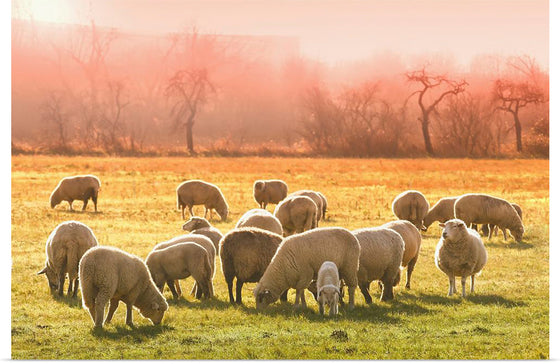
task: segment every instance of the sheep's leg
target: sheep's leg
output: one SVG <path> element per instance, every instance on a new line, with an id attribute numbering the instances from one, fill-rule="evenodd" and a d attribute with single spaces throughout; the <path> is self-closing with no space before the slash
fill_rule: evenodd
<path id="1" fill-rule="evenodd" d="M 354 309 L 355 293 L 356 286 L 348 286 L 349 302 L 349 310 L 353 310 Z M 370 297 L 370 304 L 371 302 L 371 295 Z"/>
<path id="2" fill-rule="evenodd" d="M 363 283 L 358 285 L 362 293 L 367 304 L 371 304 L 372 303 L 372 299 L 370 294 L 369 293 L 369 283 Z M 349 304 L 350 302 L 350 293 L 351 289 L 349 286 Z"/>
<path id="3" fill-rule="evenodd" d="M 75 280 L 74 285 L 74 289 L 72 297 L 75 298 L 77 297 L 77 293 L 79 285 L 79 280 L 78 276 Z"/>
<path id="4" fill-rule="evenodd" d="M 94 303 L 91 307 L 87 307 L 91 318 L 95 325 L 96 312 L 96 308 Z"/>
<path id="5" fill-rule="evenodd" d="M 205 207 L 205 209 L 204 218 L 207 219 L 208 208 Z"/>
<path id="6" fill-rule="evenodd" d="M 388 301 L 393 299 L 394 298 L 393 293 L 393 289 L 392 282 L 386 280 L 383 282 L 383 288 L 381 297 L 381 301 Z"/>
<path id="7" fill-rule="evenodd" d="M 67 296 L 70 297 L 70 296 L 73 292 L 73 279 L 69 278 L 69 283 L 67 291 Z"/>
<path id="8" fill-rule="evenodd" d="M 495 226 L 491 224 L 487 225 L 489 226 L 489 231 L 488 238 L 491 239 L 494 232 Z"/>
<path id="9" fill-rule="evenodd" d="M 126 323 L 128 326 L 133 327 L 134 327 L 132 315 L 132 311 L 133 305 L 129 303 L 127 303 Z"/>
<path id="10" fill-rule="evenodd" d="M 319 313 L 320 315 L 324 315 L 324 304 L 325 303 L 321 302 L 319 304 Z"/>
<path id="11" fill-rule="evenodd" d="M 504 240 L 508 240 L 507 239 L 506 229 L 504 228 L 503 227 L 502 232 L 503 232 Z"/>
<path id="12" fill-rule="evenodd" d="M 70 211 L 74 211 L 73 208 L 72 203 L 73 205 L 73 200 L 68 201 L 69 203 Z"/>
<path id="13" fill-rule="evenodd" d="M 406 285 L 405 286 L 406 289 L 410 289 L 411 287 L 411 283 L 410 285 L 411 280 L 411 276 L 414 269 L 416 263 L 418 259 L 418 255 L 417 255 L 410 261 L 407 267 Z"/>
<path id="14" fill-rule="evenodd" d="M 471 293 L 474 293 L 475 279 L 475 275 L 473 275 L 475 274 L 471 275 Z"/>
<path id="15" fill-rule="evenodd" d="M 449 287 L 448 296 L 452 296 L 455 291 L 455 277 L 451 275 L 449 275 Z"/>
<path id="16" fill-rule="evenodd" d="M 59 274 L 59 278 L 58 293 L 59 296 L 63 296 L 63 287 L 65 282 L 66 276 L 65 268 L 64 270 L 63 268 Z"/>
<path id="17" fill-rule="evenodd" d="M 466 276 L 462 276 L 461 278 L 462 290 L 462 297 L 466 297 L 466 288 L 465 290 L 466 282 Z"/>
<path id="18" fill-rule="evenodd" d="M 242 304 L 242 299 L 241 295 L 242 291 L 242 287 L 244 283 L 244 282 L 239 279 L 239 277 L 238 276 L 236 283 L 236 301 L 234 301 L 238 304 Z"/>
<path id="19" fill-rule="evenodd" d="M 280 301 L 283 302 L 287 302 L 287 298 L 288 290 L 285 290 L 280 296 Z"/>
<path id="20" fill-rule="evenodd" d="M 299 306 L 300 302 L 299 304 L 300 299 L 297 289 L 296 291 L 296 295 L 295 299 L 294 306 Z"/>
<path id="21" fill-rule="evenodd" d="M 306 309 L 307 307 L 305 297 L 305 289 L 301 289 L 300 291 L 301 307 L 302 309 Z"/>
<path id="22" fill-rule="evenodd" d="M 175 289 L 174 280 L 171 279 L 166 282 L 173 295 L 174 300 L 179 298 L 179 296 L 177 292 Z"/>
<path id="23" fill-rule="evenodd" d="M 89 197 L 88 199 L 84 199 L 83 201 L 83 205 L 82 210 L 83 212 L 86 208 L 88 203 Z"/>
<path id="24" fill-rule="evenodd" d="M 190 295 L 196 297 L 198 293 L 198 286 L 196 282 L 193 285 L 193 287 L 191 289 Z"/>
<path id="25" fill-rule="evenodd" d="M 110 295 L 106 292 L 100 291 L 95 299 L 95 327 L 98 328 L 102 327 L 103 323 L 104 310 L 105 306 L 110 299 Z"/>
<path id="26" fill-rule="evenodd" d="M 78 278 L 78 271 L 79 261 L 77 249 L 75 248 L 69 248 L 67 251 L 66 261 L 66 265 L 68 273 L 69 285 L 67 293 L 69 297 L 72 293 L 72 288 L 73 284 Z M 77 289 L 77 281 L 74 290 L 75 292 Z"/>
<path id="27" fill-rule="evenodd" d="M 190 214 L 190 217 L 193 217 L 194 215 L 193 211 L 193 207 L 192 205 L 188 205 L 188 209 Z M 183 218 L 184 220 L 184 217 Z"/>
<path id="28" fill-rule="evenodd" d="M 97 192 L 95 192 L 92 197 L 92 200 L 94 204 L 94 211 L 97 212 Z"/>
<path id="29" fill-rule="evenodd" d="M 107 316 L 105 320 L 105 324 L 109 324 L 110 323 L 115 312 L 118 307 L 119 303 L 119 299 L 117 298 L 113 298 L 112 300 L 111 298 Z"/>
<path id="30" fill-rule="evenodd" d="M 174 282 L 175 288 L 179 296 L 182 296 L 182 291 L 181 286 L 179 280 L 175 280 Z"/>
<path id="31" fill-rule="evenodd" d="M 185 220 L 185 206 L 183 205 L 180 206 L 182 215 L 182 220 Z"/>
<path id="32" fill-rule="evenodd" d="M 231 304 L 232 304 L 235 302 L 233 294 L 233 277 L 230 277 L 226 276 L 225 279 L 227 284 L 228 290 L 229 299 Z"/>
<path id="33" fill-rule="evenodd" d="M 330 307 L 329 316 L 333 315 L 333 316 L 338 314 L 338 300 L 335 300 L 331 306 Z"/>

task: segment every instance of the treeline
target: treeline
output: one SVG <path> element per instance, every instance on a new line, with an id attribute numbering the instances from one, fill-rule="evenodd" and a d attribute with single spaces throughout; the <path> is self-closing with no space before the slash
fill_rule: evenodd
<path id="1" fill-rule="evenodd" d="M 548 74 L 529 56 L 480 56 L 472 60 L 467 69 L 442 56 L 427 56 L 414 59 L 386 53 L 358 62 L 329 66 L 300 56 L 296 39 L 276 37 L 242 37 L 202 34 L 196 28 L 165 36 L 143 36 L 119 33 L 116 29 L 98 29 L 93 21 L 89 26 L 51 25 L 13 19 L 12 29 L 12 153 L 38 153 L 160 155 L 210 154 L 215 155 L 253 155 L 383 157 L 423 156 L 460 157 L 548 156 Z"/>

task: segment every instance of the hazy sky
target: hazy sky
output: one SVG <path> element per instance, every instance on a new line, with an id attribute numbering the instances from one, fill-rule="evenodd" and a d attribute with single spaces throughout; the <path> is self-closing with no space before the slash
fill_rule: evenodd
<path id="1" fill-rule="evenodd" d="M 280 1 L 202 0 L 189 1 L 180 0 L 19 0 L 13 2 L 12 15 L 33 13 L 34 19 L 72 23 L 86 22 L 93 15 L 97 24 L 146 33 L 162 33 L 182 30 L 195 24 L 202 32 L 233 34 L 287 35 L 300 37 L 301 53 L 330 62 L 357 59 L 379 52 L 390 51 L 407 55 L 437 52 L 454 55 L 459 62 L 466 64 L 476 54 L 485 53 L 528 54 L 535 57 L 542 66 L 548 68 L 549 20 L 549 0 L 373 0 L 361 1 L 339 0 L 284 0 Z"/>

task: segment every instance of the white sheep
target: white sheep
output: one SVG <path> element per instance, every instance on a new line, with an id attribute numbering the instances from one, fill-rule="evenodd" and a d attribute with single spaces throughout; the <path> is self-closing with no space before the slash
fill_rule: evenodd
<path id="1" fill-rule="evenodd" d="M 228 214 L 228 206 L 224 197 L 220 189 L 216 186 L 207 182 L 199 180 L 191 180 L 181 183 L 177 188 L 177 208 L 181 210 L 183 219 L 185 219 L 185 208 L 187 206 L 191 217 L 194 216 L 192 209 L 194 205 L 205 205 L 205 213 L 204 217 L 206 218 L 208 212 L 210 209 L 210 220 L 212 217 L 212 209 L 216 210 L 222 221 L 226 221 Z"/>
<path id="2" fill-rule="evenodd" d="M 493 234 L 497 236 L 498 232 L 498 227 L 494 225 L 483 225 L 481 230 L 483 234 L 483 235 L 488 236 L 489 240 L 491 238 Z M 521 207 L 517 204 L 515 203 L 511 203 L 511 204 L 514 208 L 518 214 L 522 222 L 523 218 L 523 215 Z M 502 229 L 502 231 L 505 241 L 507 238 L 506 229 Z"/>
<path id="3" fill-rule="evenodd" d="M 433 222 L 437 221 L 443 223 L 455 217 L 454 212 L 454 204 L 458 197 L 454 196 L 455 197 L 445 197 L 440 199 L 436 204 L 431 207 L 426 215 L 425 215 L 423 224 L 427 229 Z"/>
<path id="4" fill-rule="evenodd" d="M 405 288 L 410 289 L 411 276 L 418 259 L 422 238 L 420 233 L 416 227 L 410 222 L 406 220 L 398 220 L 389 222 L 381 226 L 383 228 L 388 228 L 397 232 L 403 239 L 405 246 L 401 266 L 407 268 L 406 284 Z"/>
<path id="5" fill-rule="evenodd" d="M 393 200 L 392 206 L 392 210 L 395 216 L 402 220 L 407 220 L 411 222 L 420 230 L 424 231 L 428 229 L 423 224 L 423 220 L 429 209 L 429 203 L 421 192 L 413 190 L 409 190 L 401 193 Z"/>
<path id="6" fill-rule="evenodd" d="M 287 196 L 288 186 L 284 181 L 280 180 L 255 180 L 253 187 L 253 193 L 255 201 L 258 203 L 260 208 L 265 209 L 269 203 L 277 204 Z"/>
<path id="7" fill-rule="evenodd" d="M 323 215 L 323 199 L 319 193 L 315 191 L 309 190 L 301 190 L 294 192 L 286 197 L 305 196 L 311 198 L 316 205 L 317 209 L 317 215 L 316 220 L 317 218 L 316 226 L 318 226 L 318 223 L 321 219 Z"/>
<path id="8" fill-rule="evenodd" d="M 283 235 L 282 225 L 278 219 L 271 213 L 266 210 L 262 209 L 252 209 L 248 211 L 240 218 L 235 227 L 237 228 L 246 227 L 254 227 L 259 228 L 270 231 L 274 233 L 279 235 Z"/>
<path id="9" fill-rule="evenodd" d="M 489 224 L 497 226 L 503 230 L 508 229 L 517 242 L 522 240 L 524 229 L 521 218 L 512 205 L 507 200 L 484 194 L 466 194 L 459 197 L 454 204 L 454 208 L 455 218 L 462 220 L 468 227 L 471 224 Z"/>
<path id="10" fill-rule="evenodd" d="M 95 211 L 97 212 L 97 205 L 98 193 L 100 189 L 100 180 L 95 175 L 80 175 L 76 176 L 66 177 L 61 180 L 53 191 L 50 196 L 50 206 L 53 208 L 63 201 L 68 201 L 70 210 L 73 211 L 73 207 L 72 205 L 74 200 L 79 200 L 83 201 L 82 212 L 86 209 L 89 199 L 91 198 L 94 204 Z"/>
<path id="11" fill-rule="evenodd" d="M 83 223 L 76 221 L 67 221 L 58 225 L 50 234 L 46 242 L 46 260 L 45 267 L 37 274 L 46 274 L 51 290 L 58 290 L 58 294 L 62 296 L 65 278 L 67 272 L 69 277 L 68 296 L 73 290 L 73 297 L 76 297 L 79 284 L 78 279 L 78 275 L 79 261 L 87 250 L 98 245 L 97 239 L 91 229 Z"/>
<path id="12" fill-rule="evenodd" d="M 223 236 L 219 229 L 212 226 L 205 218 L 193 216 L 188 221 L 183 224 L 182 228 L 184 231 L 188 231 L 192 234 L 196 234 L 203 235 L 209 238 L 213 243 L 217 252 L 219 249 L 219 242 Z"/>
<path id="13" fill-rule="evenodd" d="M 317 226 L 317 207 L 311 198 L 304 196 L 291 196 L 281 201 L 276 207 L 273 215 L 281 222 L 284 236 L 288 236 L 294 233 L 300 233 L 308 230 L 313 229 Z"/>
<path id="14" fill-rule="evenodd" d="M 340 280 L 336 264 L 330 261 L 325 261 L 321 266 L 317 275 L 317 298 L 319 305 L 319 313 L 323 316 L 325 304 L 329 306 L 329 315 L 338 315 L 338 306 L 340 294 Z"/>
<path id="15" fill-rule="evenodd" d="M 348 287 L 349 297 L 349 309 L 354 309 L 354 296 L 358 281 L 357 275 L 360 252 L 360 246 L 357 240 L 351 232 L 343 228 L 337 227 L 328 227 L 315 229 L 288 237 L 282 242 L 253 292 L 255 297 L 257 309 L 261 309 L 276 301 L 283 292 L 290 288 L 296 288 L 296 306 L 306 307 L 304 292 L 313 279 L 317 279 L 317 274 L 324 261 L 332 261 L 339 269 L 340 278 L 344 280 Z"/>
<path id="16" fill-rule="evenodd" d="M 378 279 L 382 285 L 382 290 L 381 301 L 386 301 L 394 298 L 393 289 L 400 281 L 400 267 L 403 256 L 405 244 L 402 238 L 398 233 L 391 229 L 385 228 L 362 228 L 352 232 L 357 239 L 361 248 L 360 253 L 358 275 L 358 284 L 367 304 L 372 303 L 372 299 L 369 293 L 369 287 L 371 282 Z"/>
<path id="17" fill-rule="evenodd" d="M 220 243 L 220 256 L 222 264 L 222 269 L 228 289 L 230 303 L 242 304 L 241 292 L 244 283 L 249 282 L 258 282 L 264 273 L 282 240 L 282 236 L 265 230 L 253 227 L 246 227 L 233 229 L 224 236 Z M 234 301 L 233 290 L 233 281 L 236 277 L 236 298 Z M 285 291 L 281 297 L 282 301 L 287 301 L 287 291 Z"/>
<path id="18" fill-rule="evenodd" d="M 466 296 L 465 286 L 467 277 L 471 276 L 471 293 L 474 292 L 475 275 L 479 273 L 485 265 L 487 261 L 487 253 L 479 234 L 475 230 L 468 228 L 463 220 L 457 219 L 448 220 L 445 224 L 439 223 L 443 229 L 442 236 L 436 247 L 435 254 L 435 266 L 448 276 L 449 280 L 449 286 L 448 297 L 456 292 L 455 277 L 460 275 L 462 287 L 462 297 Z"/>
<path id="19" fill-rule="evenodd" d="M 103 246 L 99 246 L 90 249 L 83 255 L 79 265 L 79 277 L 82 295 L 83 307 L 88 309 L 96 328 L 102 327 L 103 323 L 104 309 L 107 303 L 110 302 L 109 310 L 105 321 L 107 325 L 111 320 L 120 300 L 127 305 L 126 324 L 133 327 L 132 312 L 132 306 L 137 307 L 143 316 L 150 319 L 156 325 L 160 323 L 168 306 L 166 300 L 158 290 L 151 278 L 147 267 L 141 259 L 116 248 Z"/>
<path id="20" fill-rule="evenodd" d="M 179 296 L 174 287 L 174 280 L 187 278 L 193 276 L 201 293 L 201 297 L 209 298 L 213 297 L 212 270 L 208 253 L 206 249 L 198 244 L 190 242 L 185 242 L 172 245 L 166 248 L 155 250 L 149 253 L 146 259 L 146 264 L 153 280 L 158 289 L 162 292 L 166 282 L 176 300 Z"/>

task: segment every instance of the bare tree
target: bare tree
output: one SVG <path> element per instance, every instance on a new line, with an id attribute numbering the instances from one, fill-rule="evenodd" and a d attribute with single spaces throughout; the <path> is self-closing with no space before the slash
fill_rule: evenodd
<path id="1" fill-rule="evenodd" d="M 420 120 L 426 151 L 429 155 L 433 156 L 434 152 L 429 131 L 430 120 L 430 116 L 435 110 L 438 104 L 448 95 L 456 95 L 464 91 L 468 83 L 464 80 L 458 81 L 452 80 L 444 75 L 436 75 L 430 74 L 424 69 L 408 72 L 406 74 L 408 82 L 420 83 L 421 89 L 415 91 L 407 97 L 418 95 L 417 101 L 422 113 Z M 431 96 L 431 102 L 426 99 Z"/>
<path id="2" fill-rule="evenodd" d="M 108 99 L 106 102 L 102 102 L 102 109 L 100 113 L 100 122 L 102 131 L 100 132 L 103 143 L 106 150 L 121 151 L 123 147 L 121 140 L 125 131 L 125 123 L 124 110 L 129 105 L 129 101 L 123 101 L 124 86 L 123 82 L 116 81 L 118 82 L 108 82 L 108 90 L 107 94 Z"/>
<path id="3" fill-rule="evenodd" d="M 47 130 L 51 130 L 54 131 L 58 140 L 57 145 L 64 150 L 66 150 L 68 146 L 68 130 L 70 122 L 68 113 L 64 109 L 63 104 L 64 102 L 62 94 L 55 92 L 49 93 L 47 98 L 42 105 L 42 119 L 47 125 Z"/>

